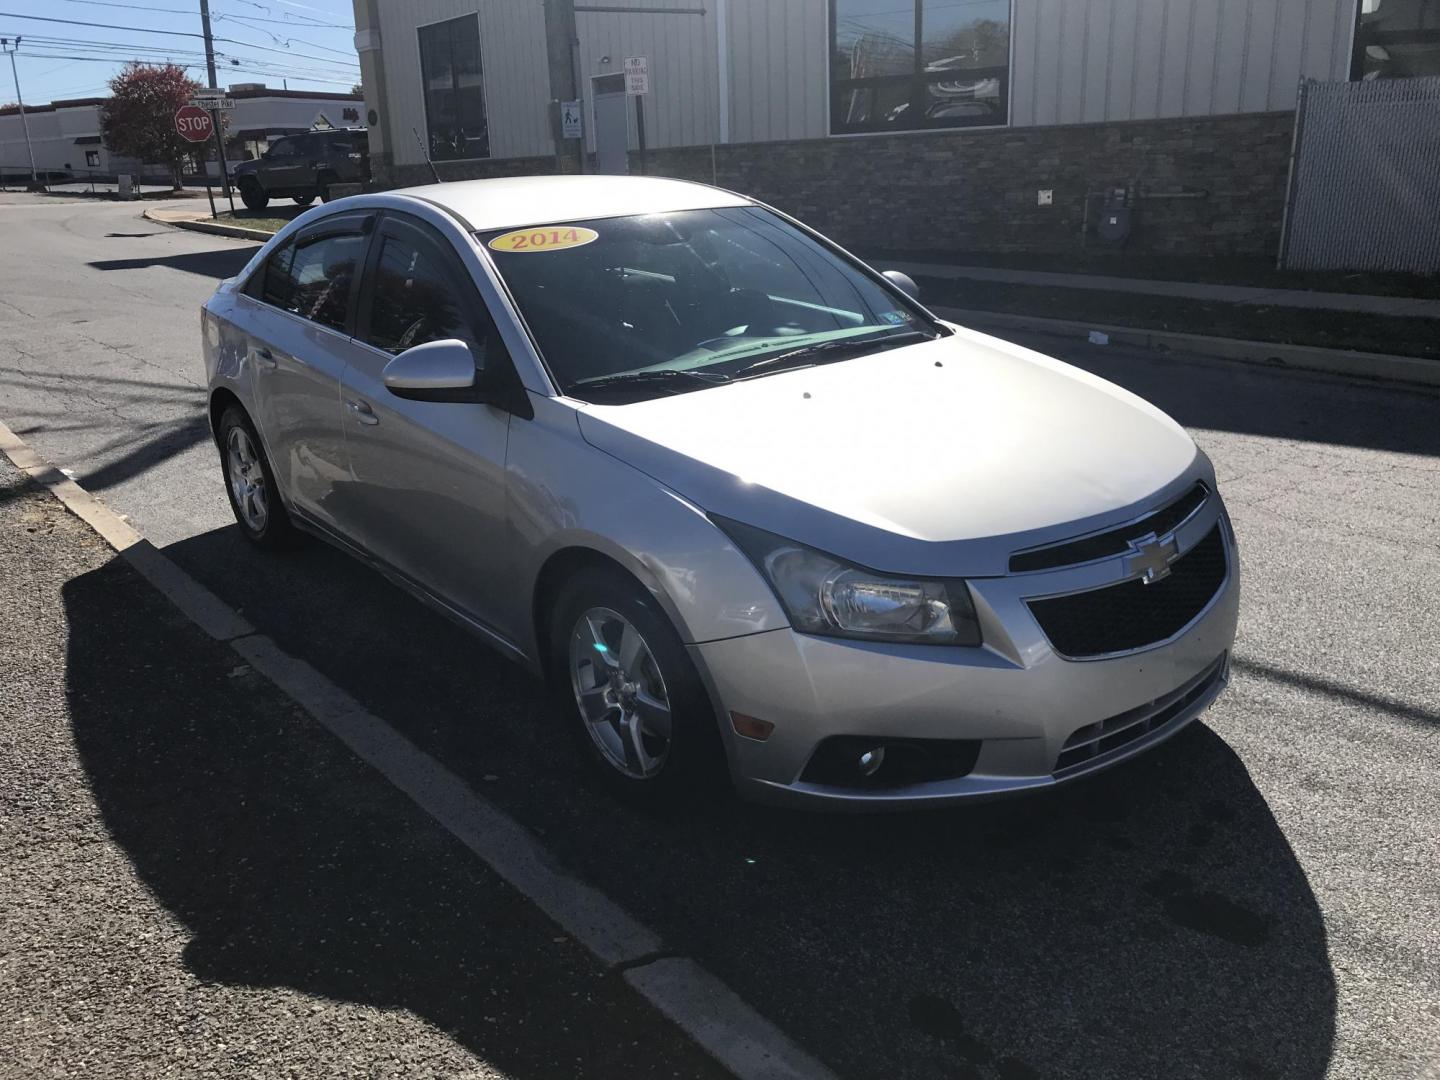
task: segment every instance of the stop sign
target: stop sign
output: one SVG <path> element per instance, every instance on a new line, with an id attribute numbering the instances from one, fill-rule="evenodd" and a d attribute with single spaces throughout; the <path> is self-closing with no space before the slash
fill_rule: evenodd
<path id="1" fill-rule="evenodd" d="M 174 118 L 176 131 L 185 139 L 192 142 L 203 142 L 210 138 L 213 132 L 213 122 L 210 113 L 196 105 L 186 105 L 178 109 Z"/>

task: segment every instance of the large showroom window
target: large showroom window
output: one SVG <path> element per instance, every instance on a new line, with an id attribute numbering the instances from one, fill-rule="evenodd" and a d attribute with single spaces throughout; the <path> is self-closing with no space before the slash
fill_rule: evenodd
<path id="1" fill-rule="evenodd" d="M 483 85 L 478 15 L 467 15 L 452 20 L 420 27 L 418 34 L 428 141 L 431 158 L 439 160 L 484 158 L 490 155 L 485 97 Z"/>
<path id="2" fill-rule="evenodd" d="M 1003 125 L 1008 122 L 1010 0 L 831 0 L 831 129 L 841 133 Z"/>
<path id="3" fill-rule="evenodd" d="M 1364 80 L 1387 78 L 1440 75 L 1440 3 L 1435 0 L 1361 0 L 1352 78 Z"/>

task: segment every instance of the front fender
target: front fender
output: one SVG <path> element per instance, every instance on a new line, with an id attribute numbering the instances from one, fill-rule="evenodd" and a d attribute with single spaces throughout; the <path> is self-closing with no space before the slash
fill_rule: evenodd
<path id="1" fill-rule="evenodd" d="M 531 599 L 545 563 L 563 552 L 578 549 L 608 557 L 635 577 L 657 598 L 687 645 L 783 628 L 789 623 L 773 592 L 746 557 L 706 516 L 704 510 L 648 476 L 583 441 L 571 406 L 534 395 L 536 419 L 512 425 L 509 459 L 510 515 L 518 561 L 516 580 L 530 586 L 521 592 Z M 539 655 L 529 599 L 522 610 L 516 609 L 507 621 L 524 636 L 530 655 Z"/>

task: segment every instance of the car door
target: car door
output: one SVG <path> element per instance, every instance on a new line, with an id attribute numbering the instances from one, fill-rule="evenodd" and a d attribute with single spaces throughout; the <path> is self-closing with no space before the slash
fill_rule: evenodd
<path id="1" fill-rule="evenodd" d="M 508 637 L 514 629 L 493 625 L 499 585 L 507 576 L 505 464 L 511 415 L 499 407 L 471 402 L 427 402 L 402 399 L 384 388 L 383 369 L 400 352 L 429 341 L 457 338 L 468 342 L 482 371 L 511 363 L 483 300 L 450 242 L 431 226 L 409 215 L 387 211 L 377 225 L 360 297 L 353 356 L 342 376 L 343 413 L 350 472 L 344 503 L 346 532 L 374 555 L 462 613 Z"/>
<path id="2" fill-rule="evenodd" d="M 263 188 L 268 192 L 280 192 L 313 186 L 312 163 L 314 137 L 309 135 L 295 135 L 278 140 L 269 150 L 269 156 L 263 159 L 259 169 Z"/>
<path id="3" fill-rule="evenodd" d="M 335 485 L 348 477 L 348 463 L 341 420 L 340 377 L 350 357 L 349 329 L 375 214 L 371 211 L 330 216 L 303 230 L 275 250 L 247 282 L 241 302 L 258 429 L 288 506 L 313 519 L 333 526 Z"/>

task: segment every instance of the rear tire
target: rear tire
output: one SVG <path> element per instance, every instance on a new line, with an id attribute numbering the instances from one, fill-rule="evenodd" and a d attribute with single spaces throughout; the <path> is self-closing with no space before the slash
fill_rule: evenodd
<path id="1" fill-rule="evenodd" d="M 273 473 L 259 438 L 249 418 L 240 407 L 231 404 L 222 415 L 218 432 L 222 469 L 227 494 L 241 532 L 256 546 L 270 550 L 278 550 L 292 545 L 297 534 L 279 497 Z"/>
<path id="2" fill-rule="evenodd" d="M 317 191 L 321 201 L 327 203 L 331 201 L 330 186 L 338 180 L 333 173 L 322 173 L 317 178 Z"/>
<path id="3" fill-rule="evenodd" d="M 317 196 L 317 192 L 312 192 L 306 194 L 293 196 L 294 203 L 302 207 L 306 207 L 312 204 L 315 200 Z"/>
<path id="4" fill-rule="evenodd" d="M 621 572 L 597 567 L 582 570 L 561 588 L 551 613 L 549 637 L 552 691 L 580 754 L 591 772 L 610 793 L 629 803 L 656 810 L 694 809 L 722 798 L 728 781 L 725 753 L 710 700 L 677 632 L 652 596 Z"/>
<path id="5" fill-rule="evenodd" d="M 239 190 L 242 201 L 247 208 L 253 211 L 263 210 L 268 206 L 269 197 L 253 179 L 247 178 L 239 182 Z"/>

